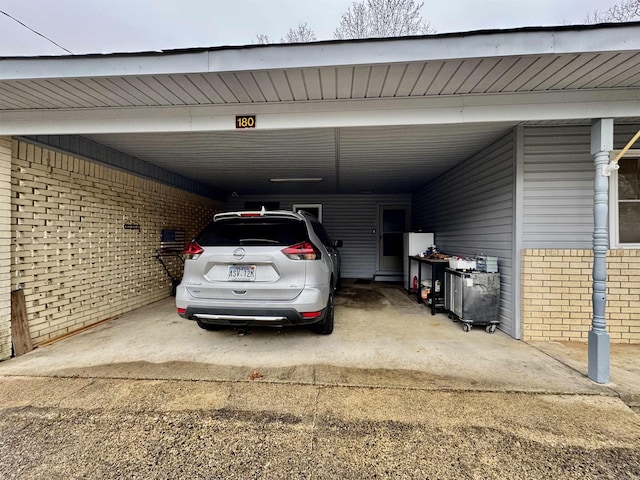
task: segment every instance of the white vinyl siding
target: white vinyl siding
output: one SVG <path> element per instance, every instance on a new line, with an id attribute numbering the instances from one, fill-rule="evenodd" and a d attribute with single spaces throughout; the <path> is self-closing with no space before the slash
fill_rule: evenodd
<path id="1" fill-rule="evenodd" d="M 524 127 L 524 173 L 523 234 L 523 248 L 570 249 L 592 248 L 593 231 L 594 168 L 590 149 L 590 126 L 577 126 L 551 127 Z"/>
<path id="2" fill-rule="evenodd" d="M 412 207 L 414 228 L 435 233 L 435 241 L 439 250 L 453 255 L 468 255 L 483 254 L 498 257 L 501 280 L 501 329 L 513 337 L 519 336 L 514 308 L 514 265 L 513 252 L 514 230 L 514 133 L 510 133 L 466 161 L 455 167 L 414 193 Z"/>
<path id="3" fill-rule="evenodd" d="M 376 273 L 378 249 L 377 236 L 378 210 L 378 205 L 410 205 L 411 199 L 410 194 L 390 195 L 286 195 L 244 196 L 229 199 L 227 210 L 243 210 L 245 202 L 279 202 L 280 209 L 291 210 L 294 204 L 322 204 L 323 225 L 333 240 L 343 240 L 343 246 L 340 250 L 342 259 L 341 277 L 346 278 L 361 278 L 372 279 Z"/>
<path id="4" fill-rule="evenodd" d="M 558 249 L 591 249 L 593 244 L 593 227 L 594 167 L 593 158 L 590 152 L 591 126 L 527 126 L 524 130 L 524 171 L 523 248 Z M 621 149 L 638 130 L 638 125 L 615 125 L 614 134 L 614 149 Z M 611 203 L 611 208 L 616 208 L 615 203 Z"/>

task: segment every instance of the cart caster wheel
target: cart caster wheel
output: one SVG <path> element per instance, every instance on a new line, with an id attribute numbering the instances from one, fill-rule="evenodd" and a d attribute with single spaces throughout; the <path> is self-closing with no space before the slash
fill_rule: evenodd
<path id="1" fill-rule="evenodd" d="M 448 317 L 449 319 L 453 319 L 453 317 L 451 313 L 448 313 Z"/>
<path id="2" fill-rule="evenodd" d="M 463 326 L 463 331 L 465 332 L 469 332 L 471 329 L 471 325 L 467 323 L 464 323 Z"/>
<path id="3" fill-rule="evenodd" d="M 486 332 L 490 334 L 493 334 L 496 330 L 496 326 L 495 324 L 491 324 L 486 327 Z"/>

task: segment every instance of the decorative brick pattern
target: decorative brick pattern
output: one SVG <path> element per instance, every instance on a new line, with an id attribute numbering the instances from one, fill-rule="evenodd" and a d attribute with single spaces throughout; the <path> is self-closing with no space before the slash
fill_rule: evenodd
<path id="1" fill-rule="evenodd" d="M 11 237 L 11 156 L 12 146 L 10 137 L 0 137 L 0 359 L 8 358 L 11 354 L 11 302 L 10 293 Z"/>
<path id="2" fill-rule="evenodd" d="M 30 332 L 35 345 L 86 326 L 148 304 L 170 295 L 170 279 L 154 255 L 160 244 L 161 229 L 168 228 L 184 230 L 189 240 L 222 208 L 219 203 L 163 184 L 79 158 L 39 147 L 22 141 L 13 140 L 11 165 L 12 199 L 11 290 L 20 286 L 24 289 Z M 140 230 L 124 229 L 124 224 L 140 225 Z"/>
<path id="3" fill-rule="evenodd" d="M 522 251 L 522 338 L 526 341 L 545 341 L 554 340 L 586 342 L 592 319 L 592 278 L 593 254 L 591 250 L 549 250 L 527 249 Z M 640 343 L 640 250 L 609 250 L 607 258 L 607 293 L 606 314 L 607 330 L 613 343 Z"/>

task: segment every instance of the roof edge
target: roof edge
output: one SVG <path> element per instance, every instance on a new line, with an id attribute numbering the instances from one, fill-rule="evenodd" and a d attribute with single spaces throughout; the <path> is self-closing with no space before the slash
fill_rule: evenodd
<path id="1" fill-rule="evenodd" d="M 18 60 L 41 59 L 127 57 L 135 56 L 180 55 L 194 53 L 211 52 L 233 50 L 258 49 L 307 45 L 320 45 L 353 44 L 415 40 L 458 38 L 485 35 L 546 32 L 552 31 L 565 32 L 615 28 L 631 28 L 640 26 L 640 21 L 635 22 L 587 24 L 549 26 L 535 26 L 517 27 L 505 29 L 484 29 L 456 32 L 449 32 L 424 35 L 414 35 L 395 37 L 356 39 L 333 39 L 299 43 L 242 44 L 238 45 L 226 45 L 202 47 L 193 47 L 169 49 L 122 52 L 52 55 L 22 56 L 0 56 L 0 60 Z"/>
<path id="2" fill-rule="evenodd" d="M 332 67 L 459 59 L 617 51 L 640 51 L 640 22 L 610 24 L 557 26 L 551 27 L 530 27 L 502 30 L 482 30 L 418 36 L 349 40 L 331 40 L 301 44 L 278 44 L 208 47 L 133 53 L 97 54 L 36 57 L 0 57 L 0 80 L 25 80 L 29 79 L 127 76 L 250 71 L 276 69 Z"/>

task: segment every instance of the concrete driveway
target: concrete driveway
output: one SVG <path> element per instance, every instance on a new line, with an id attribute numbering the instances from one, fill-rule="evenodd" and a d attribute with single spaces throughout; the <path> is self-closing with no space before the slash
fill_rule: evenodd
<path id="1" fill-rule="evenodd" d="M 244 335 L 233 329 L 217 332 L 203 331 L 192 321 L 178 318 L 171 298 L 140 309 L 79 334 L 0 365 L 0 374 L 48 376 L 52 375 L 221 380 L 244 380 L 256 370 L 265 381 L 318 384 L 406 386 L 433 389 L 495 390 L 558 393 L 567 392 L 600 393 L 609 391 L 541 351 L 498 332 L 489 335 L 481 326 L 465 334 L 459 323 L 453 322 L 444 314 L 432 316 L 424 305 L 419 305 L 399 288 L 383 286 L 363 286 L 352 284 L 344 287 L 337 297 L 335 332 L 328 336 L 315 335 L 307 329 L 252 329 Z"/>
<path id="2" fill-rule="evenodd" d="M 640 418 L 620 399 L 620 384 L 596 385 L 583 376 L 578 359 L 573 367 L 558 359 L 573 347 L 551 345 L 548 353 L 498 333 L 489 336 L 482 328 L 467 333 L 444 315 L 432 316 L 396 288 L 349 285 L 338 297 L 335 334 L 323 337 L 306 330 L 253 330 L 244 336 L 235 331 L 208 332 L 174 314 L 173 299 L 162 301 L 0 365 L 0 477 L 10 479 L 196 478 L 241 479 L 428 479 L 531 479 L 640 478 Z"/>

